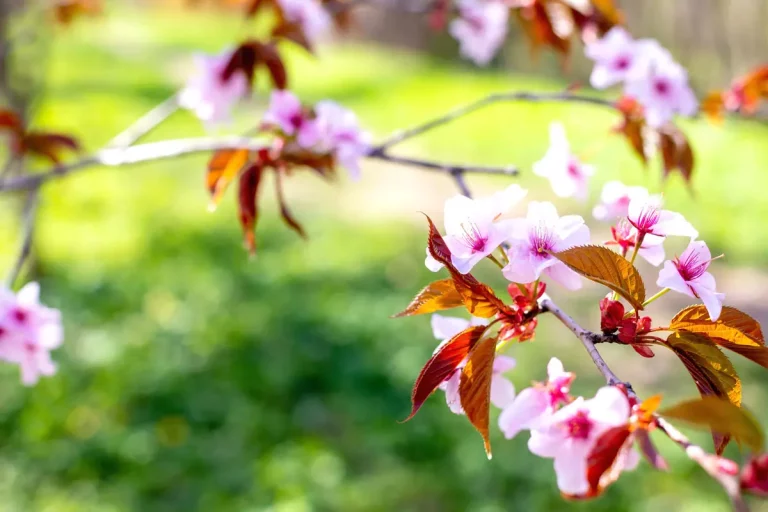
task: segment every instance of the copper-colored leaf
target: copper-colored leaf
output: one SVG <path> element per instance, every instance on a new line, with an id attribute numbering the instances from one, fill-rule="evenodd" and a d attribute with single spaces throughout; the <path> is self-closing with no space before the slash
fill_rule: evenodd
<path id="1" fill-rule="evenodd" d="M 577 246 L 552 255 L 564 263 L 575 272 L 593 281 L 608 287 L 622 296 L 636 309 L 641 310 L 645 299 L 645 288 L 641 277 L 637 270 L 629 261 L 607 248 L 599 246 Z"/>
<path id="2" fill-rule="evenodd" d="M 587 480 L 590 486 L 589 497 L 599 495 L 605 488 L 616 480 L 620 472 L 620 467 L 612 471 L 618 460 L 620 453 L 630 439 L 631 430 L 629 424 L 625 424 L 611 428 L 603 433 L 596 441 L 587 459 Z"/>
<path id="3" fill-rule="evenodd" d="M 666 417 L 684 421 L 697 426 L 705 427 L 713 431 L 732 436 L 740 444 L 745 445 L 753 451 L 758 453 L 762 451 L 764 446 L 764 438 L 762 429 L 753 415 L 744 409 L 735 405 L 728 401 L 714 396 L 704 396 L 700 398 L 683 402 L 664 410 L 660 414 Z"/>
<path id="4" fill-rule="evenodd" d="M 486 326 L 472 326 L 453 337 L 438 350 L 429 360 L 422 369 L 414 385 L 411 398 L 412 404 L 411 412 L 404 422 L 413 418 L 428 397 L 436 390 L 438 386 L 454 372 L 458 366 L 467 356 L 486 330 Z"/>
<path id="5" fill-rule="evenodd" d="M 268 70 L 272 81 L 275 88 L 280 89 L 286 89 L 288 84 L 287 72 L 282 59 L 275 45 L 270 43 L 261 45 L 258 49 L 258 58 Z"/>
<path id="6" fill-rule="evenodd" d="M 460 381 L 459 391 L 462 407 L 471 423 L 482 436 L 486 453 L 489 459 L 492 455 L 489 436 L 490 393 L 493 370 L 493 364 L 496 352 L 496 338 L 487 338 L 480 341 L 470 353 L 468 362 L 462 370 Z"/>
<path id="7" fill-rule="evenodd" d="M 70 25 L 75 19 L 84 15 L 93 15 L 100 14 L 102 10 L 101 0 L 56 0 L 53 6 L 53 10 L 56 21 L 63 25 Z"/>
<path id="8" fill-rule="evenodd" d="M 276 39 L 284 39 L 293 42 L 297 44 L 311 53 L 314 52 L 310 42 L 307 38 L 305 33 L 300 23 L 284 22 L 274 28 L 271 35 Z"/>
<path id="9" fill-rule="evenodd" d="M 249 163 L 249 151 L 242 149 L 228 149 L 215 152 L 209 161 L 207 166 L 206 183 L 207 188 L 211 196 L 211 208 L 214 208 L 220 201 L 222 196 L 232 181 L 236 179 Z"/>
<path id="10" fill-rule="evenodd" d="M 256 248 L 255 228 L 258 217 L 258 210 L 257 201 L 258 191 L 264 170 L 262 166 L 258 164 L 252 164 L 240 177 L 239 183 L 238 206 L 238 213 L 240 222 L 244 232 L 245 245 L 251 254 L 255 254 Z"/>
<path id="11" fill-rule="evenodd" d="M 700 105 L 700 109 L 706 116 L 710 120 L 718 123 L 722 122 L 723 116 L 723 112 L 725 107 L 724 100 L 724 95 L 723 91 L 712 91 L 703 99 Z"/>
<path id="12" fill-rule="evenodd" d="M 475 316 L 486 318 L 491 318 L 501 311 L 507 310 L 505 304 L 498 298 L 490 287 L 480 282 L 470 274 L 462 274 L 452 265 L 450 252 L 444 240 L 430 218 L 427 216 L 429 227 L 428 249 L 430 254 L 447 268 L 451 274 L 456 289 L 461 296 L 468 311 Z"/>
<path id="13" fill-rule="evenodd" d="M 670 330 L 677 331 L 681 330 L 703 334 L 719 345 L 734 351 L 748 358 L 764 367 L 768 368 L 768 352 L 760 325 L 757 321 L 750 316 L 735 308 L 727 306 L 723 307 L 721 314 L 716 322 L 712 322 L 705 306 L 701 305 L 687 307 L 679 312 L 671 321 Z"/>
<path id="14" fill-rule="evenodd" d="M 17 114 L 11 111 L 7 110 L 0 110 L 0 128 L 4 128 L 16 133 L 24 133 L 23 124 L 21 120 Z"/>
<path id="15" fill-rule="evenodd" d="M 275 87 L 284 90 L 287 86 L 287 74 L 278 50 L 273 43 L 265 43 L 255 40 L 247 40 L 234 50 L 229 61 L 222 72 L 221 76 L 224 81 L 228 81 L 234 73 L 240 71 L 246 76 L 249 84 L 253 84 L 256 69 L 260 66 L 264 66 L 269 73 Z"/>
<path id="16" fill-rule="evenodd" d="M 645 130 L 646 125 L 642 106 L 633 98 L 624 96 L 616 102 L 616 107 L 623 116 L 622 122 L 617 126 L 613 128 L 614 132 L 622 134 L 626 139 L 634 151 L 645 165 L 648 160 L 646 150 Z"/>
<path id="17" fill-rule="evenodd" d="M 436 281 L 431 283 L 421 290 L 405 310 L 393 316 L 400 317 L 431 313 L 463 306 L 464 302 L 462 297 L 456 290 L 452 278 Z"/>
<path id="18" fill-rule="evenodd" d="M 740 101 L 739 108 L 747 114 L 755 114 L 761 100 L 768 99 L 768 64 L 757 68 L 735 83 L 731 87 L 732 94 L 737 95 Z"/>
<path id="19" fill-rule="evenodd" d="M 671 348 L 685 366 L 692 377 L 701 395 L 706 396 L 713 395 L 728 400 L 736 406 L 740 406 L 742 390 L 740 379 L 730 361 L 707 336 L 686 331 L 680 331 L 672 334 L 667 338 L 665 346 Z M 729 436 L 713 433 L 716 451 L 721 454 L 728 442 Z"/>
<path id="20" fill-rule="evenodd" d="M 31 154 L 35 154 L 49 159 L 52 163 L 57 164 L 61 161 L 60 153 L 64 150 L 68 150 L 75 151 L 79 150 L 79 145 L 75 139 L 69 136 L 52 133 L 48 133 L 30 132 L 25 135 L 22 142 L 25 152 Z"/>
<path id="21" fill-rule="evenodd" d="M 296 220 L 293 216 L 288 207 L 284 196 L 282 182 L 284 169 L 277 168 L 275 172 L 275 180 L 276 194 L 280 209 L 281 217 L 286 224 L 303 238 L 307 239 L 307 236 L 301 225 Z"/>
<path id="22" fill-rule="evenodd" d="M 659 143 L 662 159 L 665 177 L 675 170 L 679 171 L 686 183 L 690 183 L 692 173 L 694 164 L 694 158 L 693 151 L 687 138 L 681 130 L 669 122 L 659 130 Z"/>
<path id="23" fill-rule="evenodd" d="M 530 4 L 515 10 L 516 16 L 524 31 L 530 45 L 532 54 L 535 59 L 541 46 L 549 46 L 565 58 L 569 53 L 571 44 L 569 39 L 558 34 L 548 11 L 548 6 L 549 0 L 534 0 Z"/>

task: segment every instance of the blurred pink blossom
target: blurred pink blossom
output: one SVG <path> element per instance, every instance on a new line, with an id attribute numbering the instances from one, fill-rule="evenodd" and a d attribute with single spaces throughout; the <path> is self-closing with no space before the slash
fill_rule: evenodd
<path id="1" fill-rule="evenodd" d="M 232 109 L 236 103 L 247 95 L 249 86 L 247 78 L 242 71 L 237 71 L 225 82 L 222 77 L 223 72 L 231 57 L 231 51 L 226 51 L 218 55 L 210 55 L 198 54 L 194 56 L 196 72 L 190 76 L 185 86 L 179 94 L 179 106 L 191 110 L 201 121 L 210 126 L 229 121 Z"/>
<path id="2" fill-rule="evenodd" d="M 554 193 L 559 197 L 575 197 L 579 199 L 586 199 L 588 188 L 588 180 L 594 173 L 594 167 L 580 162 L 576 156 L 572 154 L 570 148 L 563 125 L 559 123 L 551 123 L 550 128 L 550 145 L 544 157 L 533 165 L 533 173 L 549 179 Z"/>
<path id="3" fill-rule="evenodd" d="M 450 34 L 460 42 L 460 53 L 465 57 L 472 60 L 478 65 L 486 65 L 495 55 L 505 40 L 508 26 L 509 9 L 501 0 L 460 0 L 458 4 L 459 17 L 452 21 L 449 28 Z"/>

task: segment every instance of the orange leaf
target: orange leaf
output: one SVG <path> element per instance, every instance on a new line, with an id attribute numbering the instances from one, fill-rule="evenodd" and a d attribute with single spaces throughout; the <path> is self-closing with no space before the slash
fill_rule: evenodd
<path id="1" fill-rule="evenodd" d="M 762 429 L 753 415 L 744 409 L 735 405 L 728 401 L 714 396 L 705 396 L 700 398 L 683 402 L 664 410 L 660 414 L 666 417 L 684 421 L 697 426 L 707 427 L 713 431 L 732 436 L 740 444 L 744 444 L 753 451 L 758 453 L 762 451 L 764 446 L 764 438 Z"/>
<path id="2" fill-rule="evenodd" d="M 406 309 L 393 316 L 400 317 L 431 313 L 463 306 L 464 302 L 462 296 L 457 292 L 452 279 L 449 278 L 433 282 L 420 291 Z"/>
<path id="3" fill-rule="evenodd" d="M 598 496 L 609 485 L 617 479 L 622 468 L 617 466 L 618 458 L 626 444 L 632 443 L 630 426 L 627 424 L 614 427 L 603 433 L 596 441 L 587 459 L 587 479 L 591 488 L 587 497 Z"/>
<path id="4" fill-rule="evenodd" d="M 723 91 L 712 91 L 701 101 L 700 109 L 710 121 L 718 123 L 722 122 L 723 118 L 723 112 L 725 107 L 724 100 L 724 95 Z"/>
<path id="5" fill-rule="evenodd" d="M 665 346 L 673 350 L 689 372 L 702 396 L 712 395 L 726 399 L 737 406 L 741 406 L 741 397 L 742 391 L 741 382 L 731 362 L 706 335 L 684 331 L 680 331 L 671 334 L 667 339 Z M 713 433 L 717 453 L 721 454 L 728 442 L 729 437 Z"/>
<path id="6" fill-rule="evenodd" d="M 414 385 L 411 398 L 412 404 L 412 409 L 409 415 L 403 422 L 411 420 L 426 400 L 444 380 L 451 376 L 458 366 L 467 356 L 486 330 L 486 326 L 472 326 L 453 337 L 438 350 L 429 360 L 422 369 Z"/>
<path id="7" fill-rule="evenodd" d="M 553 256 L 561 261 L 574 271 L 588 279 L 608 287 L 622 296 L 637 310 L 643 309 L 642 305 L 645 300 L 645 288 L 641 276 L 631 263 L 616 253 L 607 248 L 599 246 L 579 246 L 557 253 L 552 253 Z"/>
<path id="8" fill-rule="evenodd" d="M 699 305 L 686 308 L 679 312 L 671 321 L 670 330 L 677 331 L 682 330 L 706 335 L 716 344 L 734 351 L 748 358 L 764 367 L 768 368 L 768 352 L 760 325 L 755 319 L 735 308 L 727 306 L 723 307 L 721 314 L 717 321 L 712 322 L 705 306 Z"/>
<path id="9" fill-rule="evenodd" d="M 688 185 L 690 184 L 694 163 L 694 157 L 692 149 L 684 133 L 678 128 L 669 122 L 659 130 L 659 142 L 662 158 L 665 178 L 672 172 L 677 169 Z"/>
<path id="10" fill-rule="evenodd" d="M 480 282 L 470 274 L 462 274 L 452 265 L 450 252 L 444 240 L 430 218 L 427 216 L 429 227 L 428 249 L 431 255 L 448 269 L 451 274 L 456 290 L 462 297 L 466 308 L 474 316 L 485 318 L 491 318 L 501 311 L 506 311 L 507 307 L 495 294 L 490 287 Z"/>
<path id="11" fill-rule="evenodd" d="M 746 114 L 754 114 L 757 110 L 761 99 L 768 99 L 768 65 L 764 65 L 754 70 L 733 85 L 731 91 L 738 91 L 741 101 L 739 106 Z"/>
<path id="12" fill-rule="evenodd" d="M 242 149 L 229 149 L 216 151 L 208 162 L 208 168 L 206 176 L 206 185 L 211 195 L 211 209 L 215 208 L 220 201 L 223 194 L 231 183 L 245 168 L 248 163 L 249 157 L 249 151 Z"/>
<path id="13" fill-rule="evenodd" d="M 255 228 L 258 216 L 257 196 L 263 173 L 263 167 L 258 164 L 253 164 L 240 176 L 239 185 L 238 203 L 239 209 L 239 219 L 244 232 L 245 244 L 251 254 L 255 254 L 256 249 Z"/>
<path id="14" fill-rule="evenodd" d="M 496 352 L 496 338 L 486 338 L 479 342 L 469 355 L 469 360 L 462 370 L 459 389 L 461 404 L 469 420 L 482 436 L 486 453 L 489 459 L 492 457 L 489 435 L 490 391 L 493 372 L 493 364 Z"/>

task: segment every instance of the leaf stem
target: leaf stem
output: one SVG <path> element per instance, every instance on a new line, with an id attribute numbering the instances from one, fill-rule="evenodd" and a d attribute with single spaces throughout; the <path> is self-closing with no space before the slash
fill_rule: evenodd
<path id="1" fill-rule="evenodd" d="M 663 296 L 670 291 L 670 288 L 664 288 L 658 292 L 651 297 L 646 300 L 642 305 L 644 307 L 650 304 L 658 299 Z"/>
<path id="2" fill-rule="evenodd" d="M 493 254 L 490 254 L 486 257 L 495 263 L 500 269 L 503 269 L 505 265 L 500 262 Z"/>

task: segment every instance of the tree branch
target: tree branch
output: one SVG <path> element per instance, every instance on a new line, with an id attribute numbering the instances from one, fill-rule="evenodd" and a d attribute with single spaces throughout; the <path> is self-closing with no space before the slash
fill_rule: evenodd
<path id="1" fill-rule="evenodd" d="M 166 100 L 155 107 L 137 120 L 125 130 L 113 138 L 107 145 L 108 148 L 125 147 L 131 146 L 144 136 L 150 132 L 165 120 L 179 108 L 177 92 Z"/>
<path id="2" fill-rule="evenodd" d="M 444 163 L 408 157 L 389 155 L 385 150 L 375 149 L 366 156 L 370 159 L 385 161 L 390 163 L 421 168 L 450 174 L 461 173 L 471 173 L 497 175 L 514 176 L 519 175 L 519 169 L 514 166 L 501 167 L 489 166 L 468 165 Z"/>
<path id="3" fill-rule="evenodd" d="M 22 220 L 21 239 L 18 252 L 10 272 L 6 278 L 5 284 L 6 288 L 11 288 L 20 274 L 24 264 L 31 252 L 32 238 L 35 226 L 38 202 L 39 198 L 39 188 L 34 188 L 27 195 L 22 213 Z"/>

